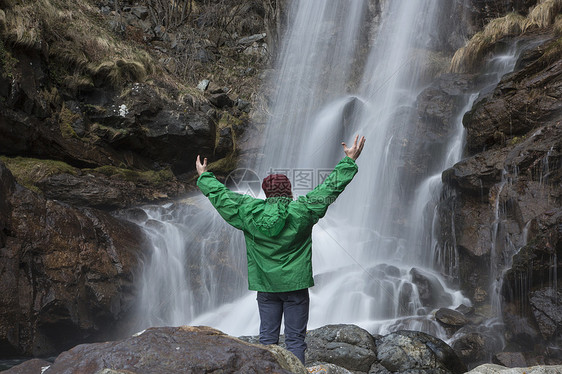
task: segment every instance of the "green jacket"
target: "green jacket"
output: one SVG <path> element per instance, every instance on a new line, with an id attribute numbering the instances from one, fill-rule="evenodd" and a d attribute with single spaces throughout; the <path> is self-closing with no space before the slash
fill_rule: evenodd
<path id="1" fill-rule="evenodd" d="M 217 180 L 211 172 L 205 172 L 198 178 L 197 185 L 225 220 L 231 225 L 244 232 L 247 252 L 249 289 L 264 292 L 285 292 L 303 289 L 314 286 L 311 261 L 312 253 L 312 228 L 325 214 L 329 206 L 352 180 L 358 169 L 354 159 L 345 156 L 337 165 L 325 181 L 306 195 L 294 200 L 283 197 L 271 197 L 264 200 L 233 192 Z"/>

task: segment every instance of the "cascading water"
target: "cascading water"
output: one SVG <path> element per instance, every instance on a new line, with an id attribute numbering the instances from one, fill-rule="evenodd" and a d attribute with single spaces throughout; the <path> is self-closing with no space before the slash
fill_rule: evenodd
<path id="1" fill-rule="evenodd" d="M 415 110 L 415 101 L 425 84 L 427 62 L 422 51 L 428 48 L 438 20 L 440 0 L 397 0 L 381 2 L 380 22 L 368 28 L 369 1 L 340 1 L 293 1 L 289 18 L 292 22 L 284 39 L 274 84 L 277 90 L 265 141 L 264 157 L 251 171 L 261 178 L 272 172 L 285 171 L 292 180 L 296 195 L 304 194 L 318 184 L 343 155 L 340 141 L 350 142 L 355 133 L 366 135 L 367 143 L 358 163 L 360 172 L 313 231 L 313 262 L 316 286 L 311 289 L 310 329 L 331 323 L 354 323 L 380 335 L 399 328 L 422 330 L 444 338 L 443 330 L 428 317 L 433 308 L 452 307 L 469 302 L 460 292 L 450 288 L 434 266 L 437 258 L 443 267 L 454 258 L 454 242 L 448 248 L 453 254 L 437 249 L 431 234 L 435 227 L 433 214 L 441 189 L 440 172 L 460 159 L 463 139 L 462 112 L 456 122 L 456 133 L 450 137 L 450 145 L 432 155 L 432 167 L 424 181 L 410 177 L 403 166 L 403 151 L 412 140 L 407 136 Z M 158 325 L 202 324 L 212 326 L 232 335 L 257 335 L 259 320 L 254 292 L 247 292 L 244 236 L 223 222 L 204 197 L 199 194 L 181 202 L 162 207 L 147 207 L 137 222 L 145 228 L 155 248 L 143 274 L 139 328 Z M 467 96 L 465 110 L 469 109 L 474 99 Z"/>

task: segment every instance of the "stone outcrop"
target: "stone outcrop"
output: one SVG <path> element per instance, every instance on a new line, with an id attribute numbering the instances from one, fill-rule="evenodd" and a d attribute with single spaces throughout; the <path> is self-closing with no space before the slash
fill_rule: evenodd
<path id="1" fill-rule="evenodd" d="M 232 373 L 274 373 L 287 374 L 291 373 L 306 374 L 306 369 L 291 353 L 283 349 L 250 344 L 224 334 L 217 330 L 206 327 L 197 327 L 184 326 L 180 327 L 169 327 L 151 328 L 136 335 L 119 341 L 79 345 L 59 355 L 50 366 L 44 366 L 42 371 L 29 371 L 29 373 L 59 374 L 112 372 L 117 373 L 184 373 L 188 372 L 199 373 L 225 372 Z M 7 372 L 17 372 L 15 367 Z"/>
<path id="2" fill-rule="evenodd" d="M 306 362 L 327 362 L 342 367 L 349 370 L 367 372 L 376 359 L 376 349 L 373 337 L 366 331 L 354 325 L 329 325 L 311 331 L 307 333 L 306 340 L 308 347 L 306 354 Z"/>
<path id="3" fill-rule="evenodd" d="M 174 373 L 197 372 L 206 373 L 217 372 L 240 373 L 292 373 L 361 374 L 419 372 L 444 373 L 462 373 L 467 370 L 449 346 L 442 341 L 423 333 L 411 331 L 400 331 L 384 336 L 373 336 L 363 329 L 353 325 L 331 325 L 308 331 L 307 336 L 306 369 L 293 354 L 283 348 L 283 338 L 280 345 L 264 346 L 256 343 L 257 337 L 234 338 L 212 328 L 187 326 L 151 328 L 126 339 L 110 342 L 79 345 L 59 355 L 47 369 L 44 361 L 30 360 L 11 369 L 5 373 L 19 373 L 27 367 L 30 374 L 39 373 L 42 368 L 44 374 L 81 373 Z"/>
<path id="4" fill-rule="evenodd" d="M 18 185 L 7 168 L 0 161 L 0 292 L 2 296 L 0 303 L 0 346 L 3 356 L 26 355 L 45 355 L 59 352 L 81 342 L 113 337 L 123 328 L 127 328 L 124 318 L 132 312 L 135 298 L 134 273 L 137 268 L 138 257 L 143 251 L 143 235 L 137 226 L 117 219 L 106 213 L 90 208 L 78 209 L 40 196 Z"/>
<path id="5" fill-rule="evenodd" d="M 508 342 L 516 352 L 540 351 L 538 363 L 560 363 L 558 354 L 547 349 L 550 345 L 559 346 L 559 315 L 545 305 L 558 299 L 550 290 L 561 286 L 562 274 L 560 231 L 562 220 L 561 198 L 562 122 L 562 53 L 559 36 L 551 29 L 530 31 L 516 40 L 524 49 L 512 73 L 505 75 L 497 85 L 488 86 L 462 120 L 467 132 L 466 149 L 467 157 L 443 173 L 443 180 L 448 188 L 442 207 L 442 226 L 454 232 L 442 238 L 456 242 L 459 258 L 460 287 L 479 308 L 489 305 L 494 297 L 503 300 L 502 308 Z M 471 340 L 468 335 L 452 344 L 468 355 L 464 346 L 485 347 L 486 343 L 475 334 Z M 503 276 L 501 291 L 490 293 L 490 284 L 500 281 Z M 500 42 L 509 45 L 513 40 L 505 39 Z M 482 359 L 477 347 L 474 354 Z"/>
<path id="6" fill-rule="evenodd" d="M 199 153 L 208 158 L 210 163 L 222 161 L 210 166 L 220 173 L 231 172 L 240 151 L 238 139 L 249 126 L 249 118 L 253 111 L 250 95 L 259 83 L 256 70 L 270 57 L 268 53 L 250 57 L 253 62 L 249 69 L 246 62 L 239 61 L 247 48 L 268 49 L 263 35 L 264 21 L 260 4 L 240 9 L 240 16 L 247 16 L 245 33 L 251 31 L 261 38 L 225 38 L 222 50 L 210 42 L 206 33 L 185 36 L 183 32 L 195 32 L 193 28 L 181 29 L 188 19 L 174 20 L 175 29 L 171 29 L 154 15 L 155 9 L 143 5 L 129 6 L 125 3 L 114 6 L 100 0 L 97 7 L 71 7 L 63 12 L 64 3 L 45 4 L 32 13 L 22 9 L 26 4 L 7 3 L 3 5 L 0 33 L 0 156 L 14 157 L 19 156 L 61 161 L 77 169 L 114 167 L 137 172 L 172 170 L 172 183 L 141 186 L 128 196 L 128 189 L 120 183 L 112 183 L 95 197 L 87 195 L 82 188 L 75 189 L 72 196 L 62 193 L 61 200 L 88 206 L 112 209 L 176 197 L 186 191 L 177 180 L 193 184 L 195 158 Z M 95 179 L 64 177 L 47 182 L 35 180 L 35 187 L 50 194 L 60 184 L 85 186 L 93 192 L 106 182 L 94 172 Z M 44 27 L 29 28 L 30 41 L 20 39 L 15 31 L 20 21 L 39 25 L 48 15 Z M 196 80 L 202 77 L 215 76 L 214 69 L 221 72 L 220 77 L 213 78 L 208 89 L 196 90 Z M 83 24 L 92 33 L 75 35 L 69 23 Z M 222 8 L 207 7 L 196 11 L 212 12 L 205 17 L 219 17 Z M 228 69 L 214 67 L 217 57 L 222 57 L 221 64 L 229 65 Z M 128 181 L 127 177 L 115 172 L 112 180 Z M 200 53 L 210 56 L 206 61 L 196 59 Z M 28 18 L 18 19 L 17 12 L 24 12 Z M 215 35 L 223 35 L 225 28 Z"/>
<path id="7" fill-rule="evenodd" d="M 285 362 L 263 347 L 250 345 L 210 328 L 184 327 L 173 328 L 165 327 L 148 329 L 137 337 L 128 338 L 121 341 L 78 346 L 69 351 L 62 353 L 44 373 L 74 373 L 89 372 L 94 373 L 102 369 L 125 370 L 132 372 L 160 372 L 177 373 L 189 371 L 204 373 L 225 370 L 234 373 L 263 372 L 296 373 L 298 368 L 290 368 Z"/>

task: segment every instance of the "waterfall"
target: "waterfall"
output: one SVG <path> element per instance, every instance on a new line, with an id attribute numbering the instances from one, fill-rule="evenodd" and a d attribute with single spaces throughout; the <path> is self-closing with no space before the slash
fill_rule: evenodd
<path id="1" fill-rule="evenodd" d="M 274 102 L 265 140 L 264 157 L 250 170 L 261 178 L 272 172 L 285 172 L 292 179 L 295 195 L 305 194 L 318 184 L 343 156 L 341 141 L 351 142 L 354 134 L 366 135 L 367 143 L 358 163 L 359 174 L 313 229 L 313 264 L 316 286 L 311 289 L 310 329 L 331 323 L 354 323 L 379 334 L 402 326 L 443 335 L 441 328 L 427 317 L 436 307 L 453 307 L 469 301 L 447 283 L 427 260 L 430 247 L 420 244 L 420 234 L 432 230 L 422 224 L 428 200 L 435 200 L 440 188 L 440 172 L 460 157 L 462 126 L 458 120 L 459 130 L 444 154 L 431 155 L 440 159 L 434 174 L 425 181 L 411 180 L 401 164 L 408 131 L 415 113 L 415 99 L 425 86 L 427 63 L 424 52 L 431 41 L 439 15 L 439 0 L 381 2 L 380 23 L 367 22 L 373 15 L 368 1 L 336 2 L 318 0 L 292 3 L 289 25 L 276 70 Z M 182 202 L 163 207 L 146 207 L 137 223 L 145 227 L 153 243 L 154 253 L 146 261 L 141 298 L 140 328 L 154 325 L 205 324 L 234 335 L 257 334 L 259 320 L 254 292 L 248 292 L 243 278 L 245 253 L 242 234 L 228 227 L 200 194 Z M 215 262 L 226 264 L 218 270 Z"/>
<path id="2" fill-rule="evenodd" d="M 402 328 L 421 330 L 445 338 L 445 333 L 430 315 L 438 307 L 452 307 L 471 303 L 440 274 L 444 266 L 454 272 L 456 258 L 454 242 L 445 252 L 437 247 L 432 232 L 436 231 L 434 215 L 441 191 L 440 173 L 460 159 L 463 141 L 462 113 L 470 108 L 475 97 L 466 96 L 466 107 L 454 123 L 455 130 L 447 147 L 431 152 L 432 166 L 424 178 L 412 176 L 404 165 L 405 150 L 414 142 L 410 130 L 416 116 L 416 99 L 427 84 L 429 62 L 426 57 L 439 21 L 441 0 L 402 0 L 380 1 L 380 9 L 373 10 L 369 1 L 293 1 L 288 18 L 291 23 L 285 36 L 276 70 L 271 118 L 267 125 L 262 159 L 248 171 L 261 178 L 272 172 L 285 172 L 292 181 L 295 195 L 305 194 L 318 184 L 343 156 L 341 141 L 351 142 L 355 134 L 365 135 L 368 141 L 358 162 L 359 173 L 313 230 L 313 264 L 316 285 L 311 290 L 310 329 L 333 323 L 353 323 L 379 334 Z M 245 253 L 242 233 L 225 224 L 202 194 L 196 194 L 183 201 L 159 207 L 146 207 L 133 219 L 145 229 L 153 244 L 153 253 L 147 258 L 143 275 L 138 328 L 159 325 L 209 325 L 232 335 L 257 335 L 259 321 L 255 293 L 247 291 Z M 379 22 L 369 22 L 377 12 Z"/>

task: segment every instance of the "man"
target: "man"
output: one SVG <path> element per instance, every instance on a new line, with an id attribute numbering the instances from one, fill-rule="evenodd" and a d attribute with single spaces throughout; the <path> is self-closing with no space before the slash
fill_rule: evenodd
<path id="1" fill-rule="evenodd" d="M 305 196 L 293 200 L 290 181 L 285 175 L 277 174 L 270 175 L 263 180 L 262 187 L 266 195 L 265 200 L 232 192 L 215 178 L 213 174 L 207 171 L 207 158 L 201 163 L 200 156 L 197 157 L 196 166 L 199 176 L 197 185 L 225 220 L 231 225 L 244 232 L 247 252 L 249 289 L 257 291 L 257 298 L 260 317 L 260 344 L 278 344 L 282 315 L 285 320 L 285 342 L 288 350 L 295 354 L 304 365 L 306 347 L 305 338 L 309 309 L 309 299 L 308 288 L 314 286 L 311 261 L 312 253 L 312 228 L 325 214 L 329 206 L 352 180 L 357 171 L 356 159 L 361 154 L 366 138 L 356 136 L 352 148 L 342 143 L 345 156 L 337 165 L 334 170 L 323 182 Z"/>

